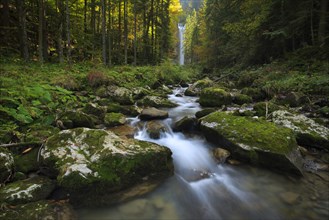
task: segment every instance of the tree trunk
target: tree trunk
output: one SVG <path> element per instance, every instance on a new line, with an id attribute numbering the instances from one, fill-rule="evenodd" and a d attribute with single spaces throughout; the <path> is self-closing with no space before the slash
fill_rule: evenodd
<path id="1" fill-rule="evenodd" d="M 137 63 L 137 17 L 136 4 L 136 0 L 134 0 L 134 63 L 133 63 L 136 67 Z"/>
<path id="2" fill-rule="evenodd" d="M 329 0 L 321 0 L 320 11 L 319 29 L 318 30 L 318 42 L 320 46 L 323 46 L 325 42 L 326 34 L 326 29 L 327 21 L 326 16 L 328 8 L 328 2 Z"/>
<path id="3" fill-rule="evenodd" d="M 66 24 L 67 40 L 67 59 L 69 66 L 71 63 L 71 48 L 70 31 L 70 12 L 68 2 L 68 0 L 66 0 Z"/>
<path id="4" fill-rule="evenodd" d="M 118 5 L 118 37 L 117 35 L 118 39 L 118 44 L 117 51 L 116 51 L 118 54 L 118 61 L 120 64 L 121 60 L 121 34 L 122 30 L 121 29 L 121 0 L 119 0 Z"/>
<path id="5" fill-rule="evenodd" d="M 111 0 L 108 1 L 109 9 L 109 13 L 108 11 L 109 16 L 108 17 L 108 66 L 111 67 L 112 65 L 112 36 L 111 38 L 112 32 L 112 20 L 111 11 L 112 9 L 111 4 Z"/>
<path id="6" fill-rule="evenodd" d="M 64 11 L 63 4 L 62 0 L 57 0 L 57 5 L 56 3 L 58 10 L 58 14 L 57 12 L 58 20 L 58 28 L 57 39 L 57 51 L 58 55 L 59 63 L 63 63 L 64 62 L 63 49 L 63 19 Z"/>
<path id="7" fill-rule="evenodd" d="M 127 51 L 128 37 L 128 28 L 127 11 L 128 4 L 127 0 L 124 0 L 124 62 L 126 66 L 128 63 Z"/>
<path id="8" fill-rule="evenodd" d="M 47 22 L 46 15 L 47 7 L 46 9 L 47 3 L 46 5 L 47 1 L 48 0 L 44 0 L 43 5 L 43 17 L 42 21 L 43 35 L 43 48 L 42 46 L 43 52 L 43 59 L 44 61 L 48 61 L 48 35 Z"/>
<path id="9" fill-rule="evenodd" d="M 84 0 L 84 34 L 88 33 L 87 32 L 87 5 L 88 1 L 86 0 Z"/>
<path id="10" fill-rule="evenodd" d="M 30 60 L 29 59 L 28 44 L 27 36 L 26 23 L 26 15 L 25 0 L 16 0 L 17 10 L 18 8 L 19 26 L 19 31 L 20 47 L 21 57 L 26 61 Z"/>
<path id="11" fill-rule="evenodd" d="M 44 62 L 43 53 L 43 23 L 44 15 L 43 13 L 44 9 L 43 0 L 39 0 L 39 18 L 38 23 L 39 21 L 38 28 L 38 50 L 39 62 L 42 63 Z"/>
<path id="12" fill-rule="evenodd" d="M 101 0 L 102 16 L 102 52 L 103 64 L 106 65 L 106 11 L 105 4 L 106 6 L 105 1 L 107 0 Z"/>
<path id="13" fill-rule="evenodd" d="M 96 23 L 95 20 L 96 22 L 95 15 L 95 0 L 92 0 L 91 3 L 91 21 L 92 37 L 92 58 L 93 60 L 95 49 L 95 32 L 96 28 L 95 30 Z"/>

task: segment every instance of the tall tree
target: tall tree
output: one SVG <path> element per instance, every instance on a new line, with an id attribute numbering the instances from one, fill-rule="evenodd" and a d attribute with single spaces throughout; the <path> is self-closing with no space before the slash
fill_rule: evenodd
<path id="1" fill-rule="evenodd" d="M 39 62 L 43 63 L 44 62 L 43 51 L 43 35 L 44 13 L 44 4 L 43 0 L 40 0 L 38 1 L 39 5 L 39 18 L 38 23 L 39 21 L 38 28 L 38 50 Z"/>
<path id="2" fill-rule="evenodd" d="M 133 64 L 136 65 L 137 65 L 137 13 L 136 0 L 134 0 L 134 60 Z"/>
<path id="3" fill-rule="evenodd" d="M 17 10 L 18 8 L 19 26 L 19 32 L 20 45 L 21 57 L 26 61 L 30 60 L 29 59 L 28 44 L 27 34 L 26 21 L 26 11 L 25 0 L 16 0 Z"/>
<path id="4" fill-rule="evenodd" d="M 128 53 L 127 55 L 128 51 L 127 51 L 128 49 L 128 14 L 127 16 L 128 12 L 128 1 L 126 0 L 124 0 L 124 64 L 128 65 Z"/>
<path id="5" fill-rule="evenodd" d="M 67 60 L 70 65 L 71 63 L 71 40 L 70 23 L 70 13 L 69 2 L 70 1 L 66 0 L 66 25 L 67 41 Z"/>
<path id="6" fill-rule="evenodd" d="M 328 24 L 328 14 L 327 16 L 328 10 L 328 0 L 321 0 L 320 7 L 320 14 L 318 34 L 318 42 L 320 46 L 323 46 L 324 42 L 325 44 L 326 32 L 326 27 Z"/>
<path id="7" fill-rule="evenodd" d="M 102 56 L 104 65 L 106 65 L 106 6 L 105 1 L 107 0 L 101 0 L 102 16 Z"/>

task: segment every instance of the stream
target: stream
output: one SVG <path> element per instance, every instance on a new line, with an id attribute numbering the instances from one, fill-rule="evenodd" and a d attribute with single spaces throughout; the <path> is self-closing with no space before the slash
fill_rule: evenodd
<path id="1" fill-rule="evenodd" d="M 268 219 L 327 219 L 329 215 L 329 183 L 325 181 L 318 175 L 307 173 L 304 178 L 299 179 L 244 164 L 239 165 L 217 164 L 210 154 L 213 146 L 202 137 L 197 135 L 188 135 L 178 132 L 173 132 L 170 127 L 172 123 L 183 117 L 188 115 L 192 116 L 201 109 L 195 98 L 184 96 L 184 88 L 176 88 L 168 98 L 179 105 L 176 108 L 166 109 L 169 113 L 170 118 L 163 120 L 169 131 L 161 135 L 160 139 L 156 140 L 150 138 L 144 128 L 140 130 L 134 135 L 136 139 L 153 142 L 170 148 L 173 153 L 173 160 L 175 168 L 175 174 L 164 182 L 154 191 L 143 196 L 122 204 L 105 208 L 78 210 L 78 218 L 83 220 L 136 219 L 161 219 L 165 220 L 178 219 L 221 219 L 225 220 L 236 219 L 257 219 L 261 220 Z M 134 125 L 140 120 L 132 117 L 130 124 Z M 180 93 L 182 97 L 175 96 Z"/>

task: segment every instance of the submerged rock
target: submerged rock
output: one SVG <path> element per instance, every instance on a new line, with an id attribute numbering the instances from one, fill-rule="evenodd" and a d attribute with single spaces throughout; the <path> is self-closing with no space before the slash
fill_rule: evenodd
<path id="1" fill-rule="evenodd" d="M 234 158 L 252 163 L 287 172 L 291 172 L 296 174 L 301 175 L 302 159 L 297 147 L 297 144 L 292 131 L 289 129 L 277 127 L 274 123 L 268 122 L 264 120 L 259 120 L 246 117 L 236 116 L 231 115 L 224 112 L 214 112 L 200 119 L 201 121 L 201 129 L 207 139 L 229 150 Z"/>
<path id="2" fill-rule="evenodd" d="M 146 125 L 147 133 L 149 134 L 150 138 L 155 139 L 159 139 L 161 134 L 169 130 L 167 128 L 161 121 L 148 121 Z"/>
<path id="3" fill-rule="evenodd" d="M 33 202 L 47 198 L 55 188 L 55 182 L 45 177 L 37 176 L 28 179 L 14 182 L 8 184 L 0 189 L 0 202 L 9 204 L 14 205 L 26 203 Z"/>
<path id="4" fill-rule="evenodd" d="M 229 156 L 230 156 L 230 152 L 224 149 L 220 148 L 216 148 L 212 150 L 213 155 L 216 160 L 220 163 L 224 163 Z"/>
<path id="5" fill-rule="evenodd" d="M 10 180 L 11 179 L 14 172 L 14 159 L 12 153 L 8 150 L 4 148 L 0 148 L 0 184 L 4 183 Z"/>
<path id="6" fill-rule="evenodd" d="M 169 115 L 167 111 L 160 110 L 155 108 L 146 108 L 145 110 L 144 108 L 139 116 L 139 118 L 142 120 L 148 120 L 159 119 L 163 119 L 168 118 Z"/>
<path id="7" fill-rule="evenodd" d="M 55 220 L 73 220 L 78 219 L 72 207 L 66 202 L 61 201 L 59 202 L 50 201 L 42 200 L 43 201 L 34 202 L 16 206 L 12 209 L 8 209 L 5 211 L 0 213 L 0 219 L 5 219 L 9 220 L 22 219 Z"/>
<path id="8" fill-rule="evenodd" d="M 223 89 L 221 88 L 213 87 L 209 87 L 211 88 L 206 88 L 201 91 L 199 102 L 201 106 L 210 107 L 220 107 L 223 105 L 231 104 L 232 100 L 231 95 Z"/>
<path id="9" fill-rule="evenodd" d="M 168 148 L 151 143 L 132 139 L 125 139 L 121 138 L 109 131 L 78 128 L 79 129 L 65 130 L 49 138 L 41 152 L 42 163 L 49 169 L 53 170 L 59 185 L 70 194 L 70 199 L 72 203 L 79 206 L 86 205 L 96 205 L 100 202 L 105 202 L 99 198 L 107 193 L 116 192 L 135 185 L 140 182 L 147 176 L 156 179 L 167 177 L 172 174 L 173 168 L 171 156 L 171 152 Z"/>
<path id="10" fill-rule="evenodd" d="M 329 149 L 329 130 L 328 128 L 317 123 L 313 120 L 303 115 L 299 115 L 291 113 L 287 111 L 280 110 L 273 112 L 272 121 L 277 124 L 291 129 L 295 132 L 297 139 L 298 144 L 304 146 Z"/>

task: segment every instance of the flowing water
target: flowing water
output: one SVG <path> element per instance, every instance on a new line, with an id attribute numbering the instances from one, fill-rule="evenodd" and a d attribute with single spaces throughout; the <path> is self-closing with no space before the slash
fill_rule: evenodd
<path id="1" fill-rule="evenodd" d="M 246 165 L 236 166 L 216 163 L 210 153 L 212 146 L 200 136 L 185 135 L 171 130 L 170 126 L 173 122 L 187 115 L 193 115 L 201 109 L 194 97 L 175 97 L 177 93 L 183 94 L 183 89 L 178 88 L 169 96 L 170 100 L 176 102 L 179 106 L 168 110 L 170 118 L 162 121 L 169 127 L 169 132 L 163 133 L 160 139 L 156 140 L 150 138 L 144 128 L 135 135 L 136 139 L 149 141 L 169 147 L 173 153 L 173 158 L 175 169 L 175 175 L 169 178 L 154 191 L 146 195 L 125 203 L 106 208 L 79 211 L 79 218 L 84 220 L 91 219 L 99 220 L 106 219 L 162 219 L 166 220 L 175 219 L 261 219 L 327 219 L 329 215 L 329 196 L 328 183 L 315 174 L 307 174 L 303 179 L 297 179 L 284 175 Z M 135 124 L 140 120 L 134 119 L 131 123 Z"/>
<path id="2" fill-rule="evenodd" d="M 185 25 L 184 25 L 180 23 L 178 24 L 179 36 L 179 63 L 180 65 L 184 65 L 184 45 L 183 47 L 184 43 L 184 39 Z"/>

